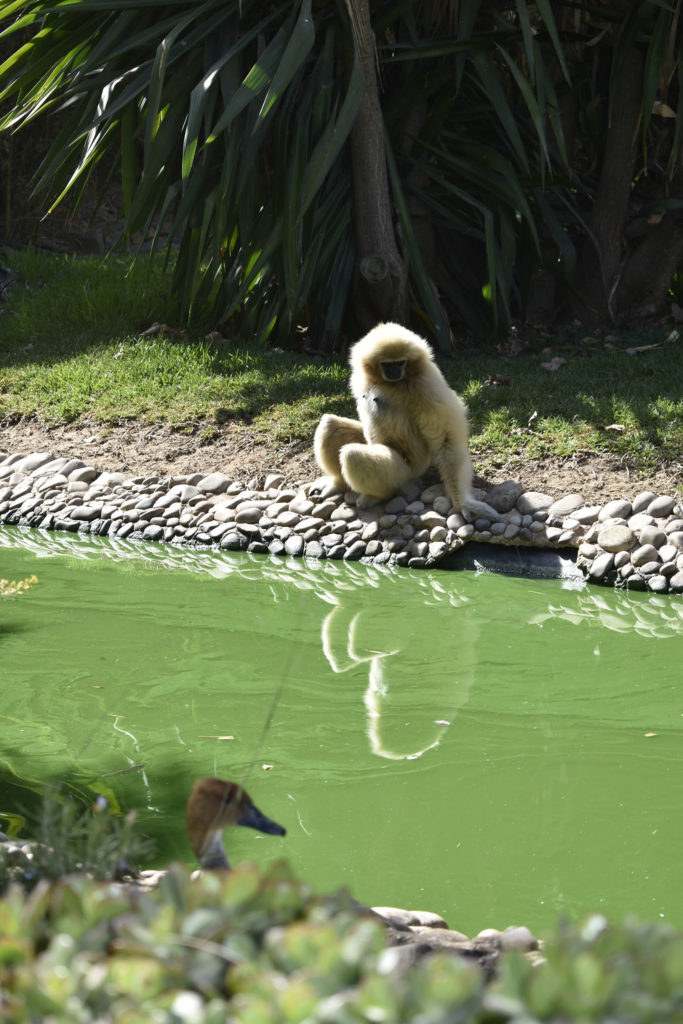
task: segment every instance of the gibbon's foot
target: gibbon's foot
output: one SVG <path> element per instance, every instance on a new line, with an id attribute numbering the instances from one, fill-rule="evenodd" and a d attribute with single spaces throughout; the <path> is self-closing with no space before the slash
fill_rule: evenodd
<path id="1" fill-rule="evenodd" d="M 473 520 L 480 518 L 484 518 L 496 521 L 500 519 L 500 514 L 485 502 L 471 498 L 461 504 L 461 511 L 468 519 Z"/>
<path id="2" fill-rule="evenodd" d="M 347 489 L 344 483 L 339 483 L 329 476 L 321 476 L 312 482 L 309 488 L 309 494 L 313 494 L 324 499 L 343 492 Z"/>

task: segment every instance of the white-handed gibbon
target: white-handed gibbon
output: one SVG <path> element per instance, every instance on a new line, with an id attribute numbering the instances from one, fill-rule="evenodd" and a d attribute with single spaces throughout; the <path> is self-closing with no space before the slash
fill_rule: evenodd
<path id="1" fill-rule="evenodd" d="M 431 464 L 437 468 L 453 505 L 470 516 L 499 517 L 491 507 L 472 496 L 472 466 L 467 444 L 469 430 L 466 409 L 460 397 L 450 388 L 433 360 L 432 350 L 425 340 L 397 323 L 378 324 L 350 350 L 351 378 L 350 385 L 357 404 L 359 421 L 330 414 L 323 416 L 316 430 L 314 444 L 316 461 L 328 478 L 328 488 L 349 488 L 361 494 L 361 504 L 390 497 L 412 478 L 420 476 Z"/>

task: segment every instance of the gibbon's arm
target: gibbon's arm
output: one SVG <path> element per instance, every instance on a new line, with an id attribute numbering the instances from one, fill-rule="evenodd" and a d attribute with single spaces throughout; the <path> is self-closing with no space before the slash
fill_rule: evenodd
<path id="1" fill-rule="evenodd" d="M 466 516 L 473 519 L 482 518 L 498 520 L 500 515 L 488 504 L 472 496 L 472 482 L 473 472 L 471 460 L 466 440 L 455 440 L 447 437 L 444 444 L 435 455 L 434 463 L 441 476 L 448 495 L 456 508 L 460 509 Z"/>

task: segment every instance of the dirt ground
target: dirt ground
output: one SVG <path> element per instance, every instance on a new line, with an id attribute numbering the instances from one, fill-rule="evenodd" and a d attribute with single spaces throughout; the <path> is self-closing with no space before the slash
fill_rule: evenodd
<path id="1" fill-rule="evenodd" d="M 256 438 L 252 429 L 243 424 L 229 424 L 222 427 L 219 435 L 207 443 L 200 423 L 189 433 L 181 433 L 167 426 L 128 422 L 120 426 L 106 427 L 86 420 L 67 426 L 49 427 L 31 418 L 15 422 L 0 422 L 0 460 L 10 453 L 49 452 L 55 456 L 79 457 L 96 468 L 147 476 L 163 476 L 219 471 L 236 480 L 245 482 L 269 472 L 282 472 L 287 483 L 306 482 L 318 476 L 310 444 L 299 442 L 274 448 Z M 669 466 L 650 476 L 638 475 L 613 455 L 589 453 L 566 461 L 538 460 L 498 467 L 494 472 L 475 479 L 475 483 L 485 487 L 510 479 L 519 480 L 527 490 L 537 490 L 557 497 L 576 492 L 580 493 L 587 503 L 603 503 L 617 496 L 631 498 L 643 490 L 675 495 L 683 491 L 683 462 Z M 485 454 L 478 453 L 474 463 L 485 463 Z"/>

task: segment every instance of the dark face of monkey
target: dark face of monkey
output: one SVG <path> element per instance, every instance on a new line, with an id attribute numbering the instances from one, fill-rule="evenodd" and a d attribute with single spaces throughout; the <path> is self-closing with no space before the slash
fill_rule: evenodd
<path id="1" fill-rule="evenodd" d="M 389 360 L 380 362 L 380 367 L 382 375 L 385 381 L 390 382 L 400 381 L 404 378 L 407 359 L 400 359 L 398 360 Z"/>

